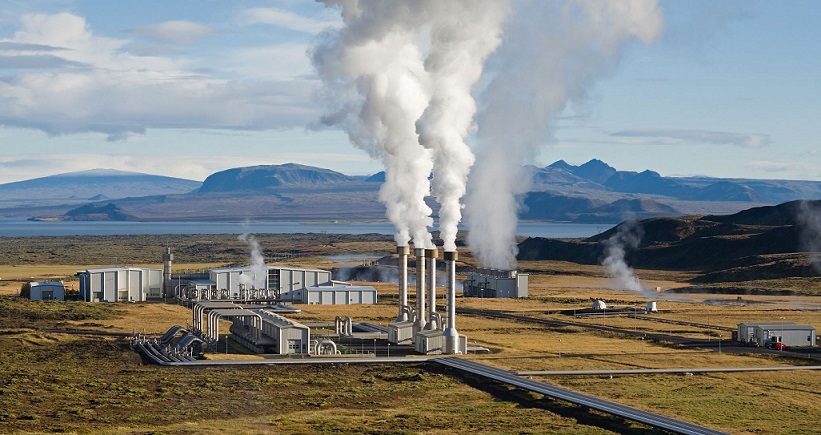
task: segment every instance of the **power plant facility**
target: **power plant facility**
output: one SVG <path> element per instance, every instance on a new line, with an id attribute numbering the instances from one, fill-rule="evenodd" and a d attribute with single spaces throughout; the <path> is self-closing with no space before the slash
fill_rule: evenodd
<path id="1" fill-rule="evenodd" d="M 410 251 L 409 246 L 397 246 L 397 252 L 399 259 L 399 303 L 397 321 L 388 325 L 388 342 L 395 344 L 413 344 L 416 351 L 423 354 L 465 354 L 467 347 L 467 338 L 457 332 L 455 303 L 456 283 L 455 277 L 458 255 L 457 251 L 445 251 L 443 260 L 446 264 L 446 278 L 445 282 L 446 310 L 444 314 L 437 312 L 436 301 L 436 262 L 439 251 L 435 248 L 431 249 L 415 248 L 414 252 L 416 263 L 416 305 L 411 307 L 408 302 L 408 258 Z"/>
<path id="2" fill-rule="evenodd" d="M 468 273 L 467 279 L 463 281 L 463 294 L 468 297 L 491 298 L 524 298 L 528 297 L 528 284 L 529 274 L 519 272 L 515 270 L 483 269 L 477 269 Z"/>
<path id="3" fill-rule="evenodd" d="M 331 271 L 296 267 L 274 266 L 255 267 L 247 266 L 212 269 L 201 276 L 180 277 L 174 293 L 183 301 L 222 300 L 262 301 L 333 305 L 354 304 L 375 304 L 377 300 L 377 290 L 370 286 L 357 286 L 344 282 L 331 280 Z"/>

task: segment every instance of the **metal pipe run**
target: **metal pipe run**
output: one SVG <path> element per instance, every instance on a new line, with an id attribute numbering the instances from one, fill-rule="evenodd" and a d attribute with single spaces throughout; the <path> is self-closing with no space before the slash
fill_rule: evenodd
<path id="1" fill-rule="evenodd" d="M 409 321 L 407 306 L 408 304 L 408 275 L 407 264 L 409 252 L 409 246 L 397 246 L 397 253 L 399 257 L 399 313 L 397 318 L 397 322 Z"/>
<path id="2" fill-rule="evenodd" d="M 459 335 L 456 328 L 456 287 L 455 283 L 456 263 L 458 259 L 458 255 L 457 251 L 444 251 L 444 260 L 446 263 L 446 284 L 447 326 L 443 333 L 445 340 L 445 354 L 451 354 L 459 353 Z"/>
<path id="3" fill-rule="evenodd" d="M 428 285 L 428 322 L 423 329 L 427 330 L 436 330 L 439 326 L 436 321 L 436 261 L 438 254 L 437 248 L 425 249 L 425 258 L 427 265 L 427 271 L 429 280 Z"/>
<path id="4" fill-rule="evenodd" d="M 416 314 L 413 329 L 414 337 L 418 331 L 419 332 L 423 330 L 427 324 L 426 315 L 425 290 L 425 248 L 415 248 L 414 253 L 416 257 L 417 280 L 416 299 Z"/>

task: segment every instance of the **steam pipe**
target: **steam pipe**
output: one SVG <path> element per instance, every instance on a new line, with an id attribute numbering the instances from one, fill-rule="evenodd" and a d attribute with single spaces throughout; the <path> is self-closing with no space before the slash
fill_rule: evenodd
<path id="1" fill-rule="evenodd" d="M 428 322 L 423 329 L 427 330 L 435 330 L 439 328 L 436 319 L 436 286 L 436 259 L 438 255 L 438 250 L 435 248 L 425 250 L 425 257 L 427 264 L 428 275 L 429 279 L 428 288 Z"/>
<path id="2" fill-rule="evenodd" d="M 414 253 L 416 257 L 417 281 L 416 297 L 417 299 L 416 316 L 413 328 L 414 337 L 417 332 L 424 330 L 427 323 L 426 316 L 425 291 L 425 248 L 415 248 Z"/>
<path id="3" fill-rule="evenodd" d="M 407 246 L 397 246 L 397 253 L 399 257 L 399 313 L 397 318 L 397 322 L 409 321 L 408 313 L 406 308 L 408 304 L 408 288 L 407 284 L 408 276 L 407 263 L 409 252 L 409 247 Z"/>
<path id="4" fill-rule="evenodd" d="M 456 305 L 455 301 L 456 297 L 455 279 L 456 265 L 456 260 L 458 260 L 458 251 L 444 251 L 444 261 L 446 262 L 447 274 L 446 284 L 447 300 L 447 327 L 442 334 L 445 338 L 445 354 L 454 354 L 459 353 L 459 335 L 456 329 Z"/>

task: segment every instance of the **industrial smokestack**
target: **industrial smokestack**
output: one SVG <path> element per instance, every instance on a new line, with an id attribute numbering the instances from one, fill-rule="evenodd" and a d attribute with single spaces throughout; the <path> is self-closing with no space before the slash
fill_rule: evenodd
<path id="1" fill-rule="evenodd" d="M 427 323 L 426 317 L 425 290 L 425 248 L 415 248 L 414 251 L 416 257 L 417 279 L 417 284 L 416 295 L 417 301 L 415 321 L 413 326 L 414 338 L 416 333 L 423 330 Z"/>
<path id="2" fill-rule="evenodd" d="M 172 265 L 173 255 L 169 246 L 164 251 L 162 258 L 163 262 L 163 298 L 167 298 L 173 292 L 172 285 Z"/>
<path id="3" fill-rule="evenodd" d="M 425 249 L 425 257 L 427 264 L 429 281 L 428 298 L 428 322 L 425 326 L 424 330 L 434 330 L 439 329 L 435 319 L 436 307 L 436 259 L 438 255 L 438 250 L 435 248 Z"/>
<path id="4" fill-rule="evenodd" d="M 397 318 L 397 322 L 409 321 L 407 309 L 408 301 L 408 297 L 407 293 L 408 289 L 407 285 L 408 279 L 407 263 L 409 252 L 409 248 L 406 244 L 405 246 L 397 246 L 397 253 L 399 257 L 399 313 Z"/>
<path id="5" fill-rule="evenodd" d="M 455 282 L 456 262 L 458 259 L 458 255 L 457 251 L 444 251 L 444 261 L 446 262 L 447 276 L 446 282 L 447 316 L 447 327 L 444 331 L 445 343 L 445 354 L 451 354 L 459 353 L 459 335 L 456 329 L 456 316 L 455 299 L 456 291 Z"/>

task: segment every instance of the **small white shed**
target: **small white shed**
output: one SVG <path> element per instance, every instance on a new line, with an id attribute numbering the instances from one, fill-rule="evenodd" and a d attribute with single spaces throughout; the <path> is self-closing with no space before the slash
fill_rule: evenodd
<path id="1" fill-rule="evenodd" d="M 43 282 L 30 282 L 30 300 L 46 300 L 65 301 L 65 288 L 63 282 L 52 282 L 47 281 Z"/>

